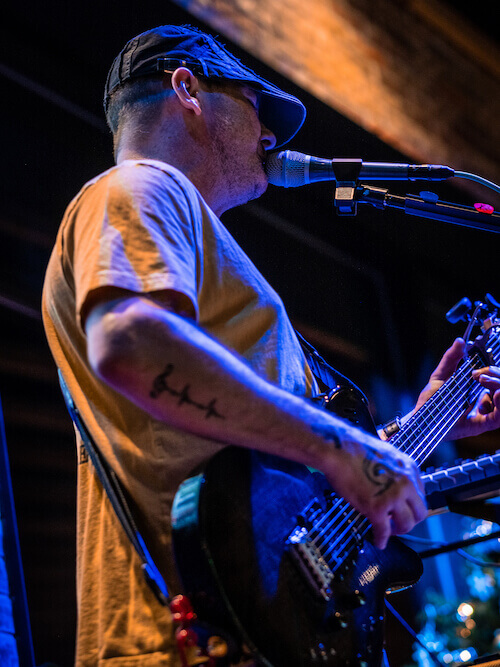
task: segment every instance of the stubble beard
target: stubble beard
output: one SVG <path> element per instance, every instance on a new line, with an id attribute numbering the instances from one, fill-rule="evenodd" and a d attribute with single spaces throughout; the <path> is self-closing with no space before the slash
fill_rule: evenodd
<path id="1" fill-rule="evenodd" d="M 259 198 L 267 190 L 267 179 L 265 175 L 263 163 L 257 153 L 257 148 L 253 155 L 241 154 L 235 150 L 231 152 L 231 143 L 228 139 L 234 131 L 234 118 L 221 114 L 215 131 L 213 143 L 214 149 L 214 157 L 221 175 L 222 185 L 225 190 L 225 196 L 231 207 L 241 205 L 251 200 Z"/>

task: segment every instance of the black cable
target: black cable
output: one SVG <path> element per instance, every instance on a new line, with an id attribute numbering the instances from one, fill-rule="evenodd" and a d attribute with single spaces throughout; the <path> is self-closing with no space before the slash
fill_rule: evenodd
<path id="1" fill-rule="evenodd" d="M 435 556 L 444 553 L 461 550 L 465 547 L 485 541 L 493 539 L 500 539 L 500 529 L 499 531 L 493 532 L 485 536 L 478 536 L 464 540 L 443 544 L 438 547 L 419 552 L 419 555 L 422 559 Z M 488 566 L 499 566 L 500 564 L 488 563 Z"/>
<path id="2" fill-rule="evenodd" d="M 442 663 L 438 659 L 421 640 L 411 626 L 407 622 L 386 599 L 385 602 L 387 608 L 392 614 L 400 623 L 407 631 L 410 635 L 426 652 L 430 658 L 437 667 L 442 667 Z"/>
<path id="3" fill-rule="evenodd" d="M 462 548 L 456 548 L 457 555 L 481 567 L 487 567 L 500 568 L 500 562 L 483 561 L 468 553 Z M 416 536 L 407 535 L 399 537 L 403 542 L 415 542 L 419 544 L 423 544 L 436 545 L 436 549 L 441 549 L 448 546 L 447 543 L 441 542 L 427 538 L 418 537 Z M 481 536 L 481 541 L 486 541 L 490 539 L 495 539 L 498 535 L 498 533 L 490 533 L 489 535 Z M 464 544 L 466 546 L 472 545 L 479 540 L 476 538 L 470 538 L 470 542 L 461 541 L 460 543 L 456 542 L 452 544 Z M 429 550 L 427 551 L 417 552 L 422 558 L 427 556 L 421 554 L 426 554 L 433 550 Z M 446 551 L 442 551 L 443 554 Z"/>

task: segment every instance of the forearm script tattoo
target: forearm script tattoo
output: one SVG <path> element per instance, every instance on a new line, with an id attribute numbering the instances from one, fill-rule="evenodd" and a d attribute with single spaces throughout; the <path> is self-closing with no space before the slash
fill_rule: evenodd
<path id="1" fill-rule="evenodd" d="M 192 406 L 201 411 L 205 412 L 205 418 L 215 417 L 221 420 L 226 418 L 218 412 L 215 406 L 216 402 L 215 398 L 210 401 L 206 405 L 193 400 L 190 394 L 190 385 L 186 384 L 182 389 L 176 389 L 170 385 L 168 381 L 174 370 L 174 364 L 167 364 L 164 371 L 155 378 L 153 382 L 153 387 L 150 393 L 150 397 L 155 399 L 163 393 L 166 392 L 172 396 L 177 397 L 179 406 L 185 404 Z"/>

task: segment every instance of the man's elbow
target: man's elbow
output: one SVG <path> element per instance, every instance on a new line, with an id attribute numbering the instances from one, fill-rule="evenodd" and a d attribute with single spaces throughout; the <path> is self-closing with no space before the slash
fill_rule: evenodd
<path id="1" fill-rule="evenodd" d="M 130 371 L 137 353 L 136 336 L 137 325 L 132 313 L 109 311 L 90 318 L 86 326 L 87 338 L 87 356 L 91 368 L 98 378 L 113 386 L 119 386 Z"/>
<path id="2" fill-rule="evenodd" d="M 145 374 L 150 374 L 151 368 L 156 365 L 158 350 L 164 350 L 172 346 L 177 348 L 185 339 L 184 325 L 185 321 L 183 317 L 148 300 L 133 298 L 96 306 L 89 314 L 85 327 L 87 338 L 87 352 L 89 364 L 96 376 L 120 391 L 127 391 L 127 387 L 134 387 Z"/>

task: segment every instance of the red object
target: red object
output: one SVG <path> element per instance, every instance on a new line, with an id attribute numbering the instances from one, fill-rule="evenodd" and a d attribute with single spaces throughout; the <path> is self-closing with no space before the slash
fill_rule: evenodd
<path id="1" fill-rule="evenodd" d="M 189 667 L 202 664 L 206 667 L 215 667 L 215 663 L 198 644 L 198 637 L 195 631 L 188 626 L 197 618 L 188 596 L 178 595 L 170 602 L 170 609 L 172 613 L 174 623 L 178 626 L 175 633 L 178 651 L 182 667 Z"/>
<path id="2" fill-rule="evenodd" d="M 492 214 L 494 211 L 494 207 L 488 204 L 484 203 L 476 203 L 475 202 L 474 207 L 477 211 L 484 213 Z"/>
<path id="3" fill-rule="evenodd" d="M 197 634 L 193 630 L 188 628 L 189 629 L 178 629 L 176 632 L 176 639 L 178 652 L 182 663 L 182 667 L 190 667 L 193 665 L 192 658 L 193 653 L 197 658 L 199 654 L 199 648 L 197 644 L 198 640 Z M 190 651 L 189 649 L 194 649 L 194 651 Z"/>
<path id="4" fill-rule="evenodd" d="M 196 619 L 196 615 L 193 610 L 192 606 L 188 597 L 182 595 L 178 595 L 170 602 L 170 609 L 173 615 L 173 619 L 175 623 L 189 623 Z"/>

